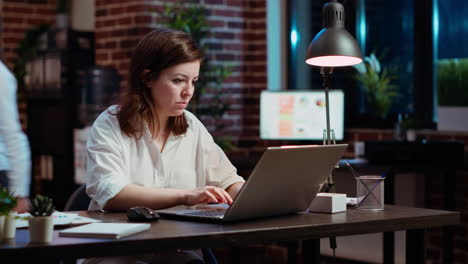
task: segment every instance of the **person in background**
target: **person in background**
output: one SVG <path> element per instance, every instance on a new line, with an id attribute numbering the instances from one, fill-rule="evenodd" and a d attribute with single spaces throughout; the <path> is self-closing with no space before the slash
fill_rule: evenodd
<path id="1" fill-rule="evenodd" d="M 102 113 L 94 123 L 91 129 L 87 144 L 88 153 L 87 158 L 87 194 L 92 198 L 89 210 L 125 210 L 136 205 L 157 209 L 166 208 L 178 205 L 193 205 L 201 203 L 214 202 L 231 204 L 233 200 L 243 185 L 244 179 L 238 175 L 235 168 L 201 122 L 189 111 L 185 110 L 195 90 L 195 85 L 199 78 L 199 71 L 203 56 L 202 52 L 190 36 L 184 32 L 166 29 L 156 29 L 145 36 L 136 47 L 131 58 L 128 87 L 122 91 L 119 104 L 111 107 Z M 184 260 L 202 260 L 193 255 L 194 251 L 180 251 L 176 254 L 186 253 L 187 258 L 171 255 L 171 263 L 188 263 Z"/>
<path id="2" fill-rule="evenodd" d="M 16 93 L 17 89 L 17 83 L 14 76 L 3 62 L 0 60 L 0 185 L 7 188 L 13 194 L 20 197 L 15 211 L 22 213 L 26 212 L 29 208 L 29 195 L 31 176 L 31 169 L 30 150 L 28 140 L 26 136 L 22 130 L 19 118 Z"/>

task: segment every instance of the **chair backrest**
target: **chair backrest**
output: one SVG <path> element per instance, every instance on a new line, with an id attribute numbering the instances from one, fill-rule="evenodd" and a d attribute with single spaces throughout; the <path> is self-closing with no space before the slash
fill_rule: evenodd
<path id="1" fill-rule="evenodd" d="M 66 203 L 65 208 L 64 206 L 64 211 L 74 211 L 87 210 L 89 205 L 91 201 L 90 197 L 86 194 L 86 185 L 84 184 L 78 188 L 74 191 Z"/>

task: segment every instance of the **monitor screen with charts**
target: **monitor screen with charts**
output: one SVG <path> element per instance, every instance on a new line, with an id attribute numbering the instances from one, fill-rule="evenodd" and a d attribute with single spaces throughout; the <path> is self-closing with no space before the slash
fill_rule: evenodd
<path id="1" fill-rule="evenodd" d="M 263 91 L 261 95 L 260 118 L 260 138 L 268 140 L 322 140 L 326 123 L 325 93 L 322 89 L 312 91 Z M 329 94 L 330 106 L 330 128 L 334 130 L 336 140 L 342 140 L 344 132 L 344 93 L 340 90 L 330 90 Z"/>

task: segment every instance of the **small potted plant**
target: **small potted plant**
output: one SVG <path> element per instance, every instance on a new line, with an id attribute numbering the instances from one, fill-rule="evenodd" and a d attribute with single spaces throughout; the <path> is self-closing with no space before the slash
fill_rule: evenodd
<path id="1" fill-rule="evenodd" d="M 411 118 L 406 118 L 402 123 L 402 128 L 405 133 L 406 139 L 408 141 L 414 141 L 417 139 L 416 130 L 422 129 L 424 128 L 424 124 L 423 121 L 420 120 L 413 117 L 409 117 Z"/>
<path id="2" fill-rule="evenodd" d="M 6 188 L 2 187 L 0 190 L 0 240 L 7 239 L 11 239 L 15 237 L 16 231 L 16 222 L 17 213 L 12 210 L 17 206 L 18 197 L 9 192 Z"/>
<path id="3" fill-rule="evenodd" d="M 33 243 L 47 243 L 52 240 L 53 228 L 53 218 L 52 214 L 55 209 L 52 199 L 46 196 L 38 195 L 31 202 L 31 207 L 29 212 L 32 216 L 28 219 L 29 225 L 30 241 Z"/>

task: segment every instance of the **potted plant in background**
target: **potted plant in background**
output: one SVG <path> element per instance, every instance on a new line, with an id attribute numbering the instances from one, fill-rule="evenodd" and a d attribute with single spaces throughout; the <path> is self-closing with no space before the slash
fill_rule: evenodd
<path id="1" fill-rule="evenodd" d="M 33 243 L 47 243 L 52 240 L 53 228 L 53 218 L 52 214 L 55 209 L 52 199 L 46 196 L 38 195 L 31 202 L 31 207 L 29 212 L 32 216 L 28 219 L 29 225 L 30 241 Z"/>
<path id="2" fill-rule="evenodd" d="M 18 197 L 9 192 L 7 189 L 2 187 L 0 190 L 0 241 L 6 239 L 11 239 L 15 237 L 16 231 L 16 223 L 17 213 L 12 210 L 17 206 Z"/>
<path id="3" fill-rule="evenodd" d="M 416 130 L 423 129 L 424 127 L 424 123 L 423 121 L 413 117 L 407 117 L 409 118 L 405 118 L 402 122 L 402 130 L 404 131 L 405 139 L 408 141 L 414 141 L 417 139 Z"/>
<path id="4" fill-rule="evenodd" d="M 18 49 L 16 49 L 16 58 L 13 64 L 13 72 L 17 80 L 18 84 L 18 100 L 23 99 L 23 94 L 26 88 L 26 81 L 27 77 L 30 72 L 28 72 L 28 64 L 33 60 L 36 55 L 42 40 L 45 36 L 45 33 L 50 29 L 50 25 L 46 24 L 42 24 L 26 30 L 24 34 L 24 38 L 20 41 Z"/>
<path id="5" fill-rule="evenodd" d="M 387 117 L 390 109 L 395 98 L 399 96 L 398 87 L 391 83 L 398 78 L 388 70 L 383 68 L 374 53 L 369 56 L 365 57 L 363 62 L 353 66 L 358 72 L 355 77 L 363 87 L 366 95 L 367 104 L 369 107 L 370 113 L 378 120 L 385 120 Z"/>
<path id="6" fill-rule="evenodd" d="M 468 114 L 468 58 L 453 58 L 449 59 L 442 59 L 437 62 L 437 75 L 438 107 L 438 130 L 455 131 L 468 131 L 468 122 L 466 122 Z"/>

